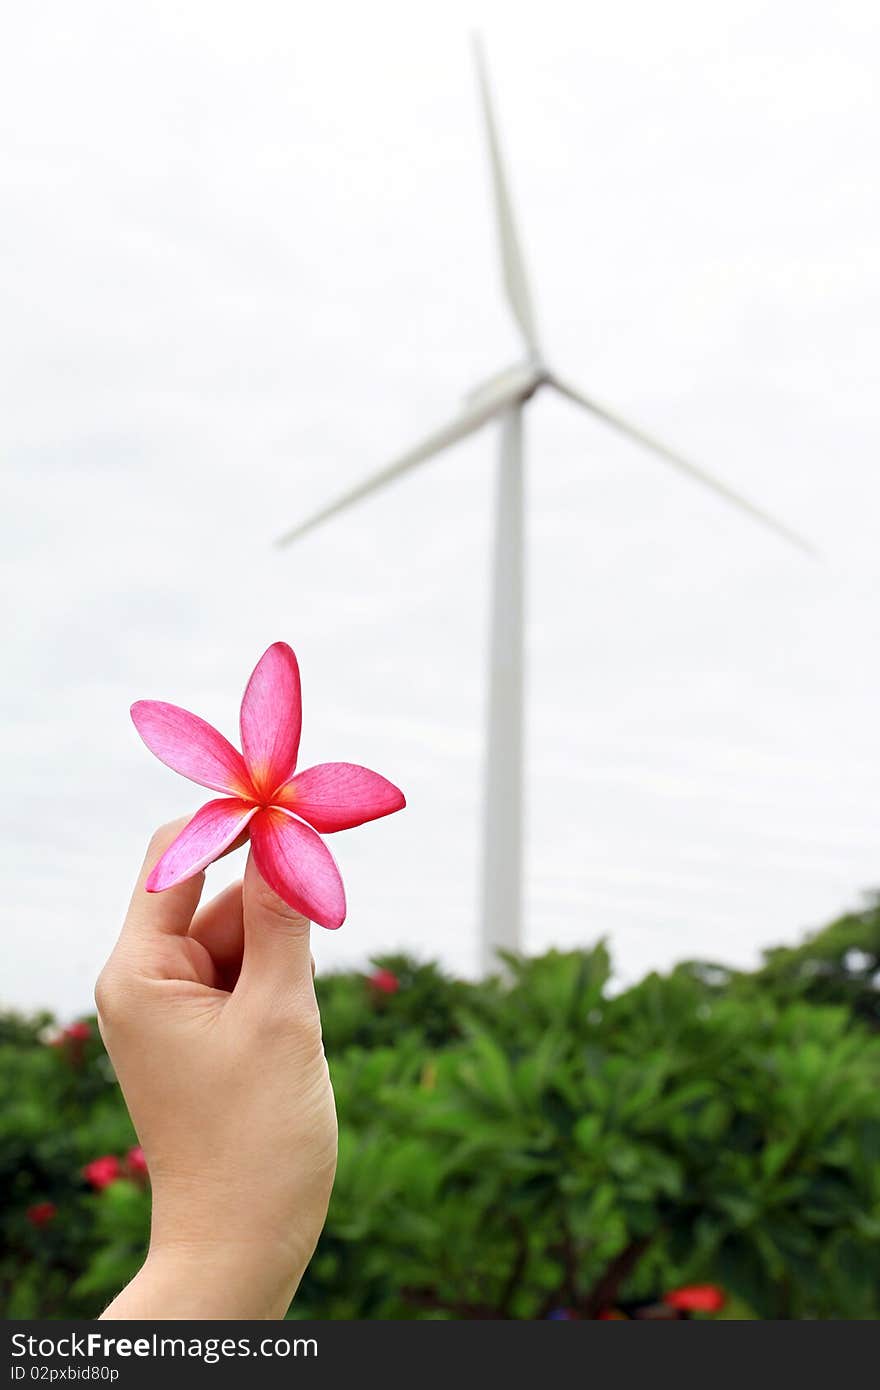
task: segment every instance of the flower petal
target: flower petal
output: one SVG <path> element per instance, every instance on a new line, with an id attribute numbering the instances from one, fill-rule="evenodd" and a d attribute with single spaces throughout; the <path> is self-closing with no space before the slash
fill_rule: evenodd
<path id="1" fill-rule="evenodd" d="M 206 787 L 237 797 L 251 797 L 253 791 L 244 761 L 240 753 L 212 726 L 197 716 L 176 706 L 159 701 L 141 700 L 131 706 L 131 717 L 143 741 L 158 759 L 177 772 Z"/>
<path id="2" fill-rule="evenodd" d="M 319 925 L 333 930 L 341 926 L 346 914 L 345 893 L 338 867 L 330 851 L 312 828 L 282 809 L 274 807 L 259 811 L 250 829 L 253 856 L 260 873 L 270 887 L 290 906 Z"/>
<path id="3" fill-rule="evenodd" d="M 171 887 L 195 875 L 216 859 L 240 836 L 259 809 L 252 802 L 229 798 L 221 798 L 204 804 L 188 823 L 152 869 L 145 886 L 148 892 L 159 892 Z"/>
<path id="4" fill-rule="evenodd" d="M 296 766 L 301 730 L 301 693 L 299 669 L 294 653 L 288 645 L 278 642 L 268 648 L 253 671 L 243 697 L 240 715 L 242 749 L 250 775 L 259 793 L 266 798 L 292 776 Z"/>
<path id="5" fill-rule="evenodd" d="M 405 808 L 405 796 L 395 785 L 380 775 L 364 767 L 349 763 L 326 763 L 308 769 L 294 777 L 273 797 L 273 803 L 292 811 L 322 833 L 329 833 L 353 827 Z"/>

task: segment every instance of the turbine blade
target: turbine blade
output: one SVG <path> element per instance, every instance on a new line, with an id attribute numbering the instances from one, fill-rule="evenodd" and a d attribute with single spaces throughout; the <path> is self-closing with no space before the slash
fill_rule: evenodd
<path id="1" fill-rule="evenodd" d="M 534 353 L 538 354 L 538 341 L 535 320 L 522 251 L 516 229 L 497 127 L 493 110 L 484 49 L 481 37 L 475 33 L 473 37 L 474 52 L 489 149 L 498 233 L 501 253 L 504 283 L 512 310 L 525 338 L 528 348 Z"/>
<path id="2" fill-rule="evenodd" d="M 280 546 L 289 544 L 328 519 L 382 488 L 413 468 L 479 429 L 494 415 L 505 407 L 506 401 L 502 400 L 489 406 L 483 406 L 465 412 L 383 468 L 283 534 L 275 543 Z"/>
<path id="3" fill-rule="evenodd" d="M 687 460 L 644 431 L 630 424 L 597 402 L 555 377 L 551 377 L 551 384 L 564 395 L 636 442 L 655 453 L 696 481 L 702 484 L 812 557 L 817 558 L 818 552 L 813 545 L 780 521 L 758 507 L 707 472 Z"/>

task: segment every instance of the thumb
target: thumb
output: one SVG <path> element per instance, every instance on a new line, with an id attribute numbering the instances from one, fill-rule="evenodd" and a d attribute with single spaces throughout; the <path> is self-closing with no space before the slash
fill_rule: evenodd
<path id="1" fill-rule="evenodd" d="M 314 1008 L 313 968 L 310 949 L 310 923 L 305 917 L 285 903 L 268 885 L 258 872 L 252 853 L 248 857 L 242 888 L 244 949 L 239 983 L 245 992 L 259 994 L 266 1003 L 274 1001 L 287 1007 L 303 1002 Z"/>

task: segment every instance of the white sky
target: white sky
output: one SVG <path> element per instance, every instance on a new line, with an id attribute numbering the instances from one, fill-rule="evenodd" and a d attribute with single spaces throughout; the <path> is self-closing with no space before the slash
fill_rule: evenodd
<path id="1" fill-rule="evenodd" d="M 298 650 L 305 684 L 303 763 L 344 758 L 374 766 L 407 790 L 407 813 L 335 839 L 351 909 L 341 933 L 314 932 L 319 969 L 403 947 L 468 972 L 475 964 L 492 433 L 488 430 L 289 552 L 271 550 L 273 535 L 447 418 L 467 388 L 518 357 L 518 340 L 499 288 L 485 155 L 466 31 L 482 23 L 543 336 L 553 365 L 806 532 L 825 554 L 815 565 L 561 401 L 539 396 L 529 413 L 528 947 L 571 946 L 607 934 L 624 979 L 695 953 L 741 963 L 839 912 L 880 881 L 877 329 L 880 305 L 876 6 L 788 3 L 436 6 L 242 3 L 80 4 L 16 5 L 0 37 L 0 455 L 3 461 L 5 930 L 3 1000 L 79 1012 L 114 936 L 150 829 L 204 799 L 145 752 L 127 717 L 132 699 L 155 696 L 188 706 L 234 736 L 241 688 L 260 651 L 281 637 Z M 217 888 L 242 867 L 227 860 L 208 879 Z"/>

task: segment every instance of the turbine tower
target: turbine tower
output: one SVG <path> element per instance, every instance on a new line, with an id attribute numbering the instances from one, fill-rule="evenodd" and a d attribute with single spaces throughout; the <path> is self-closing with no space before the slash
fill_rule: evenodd
<path id="1" fill-rule="evenodd" d="M 486 131 L 504 290 L 526 348 L 522 360 L 474 388 L 457 415 L 414 447 L 285 533 L 277 543 L 286 545 L 399 478 L 442 451 L 493 421 L 498 421 L 500 450 L 497 467 L 488 685 L 488 711 L 483 834 L 481 964 L 487 970 L 495 966 L 497 950 L 519 952 L 522 948 L 522 862 L 524 547 L 523 418 L 524 408 L 538 390 L 547 386 L 606 423 L 810 555 L 814 548 L 788 527 L 697 466 L 558 376 L 548 365 L 540 347 L 530 289 L 513 213 L 481 41 L 475 37 L 474 46 L 478 85 Z"/>

